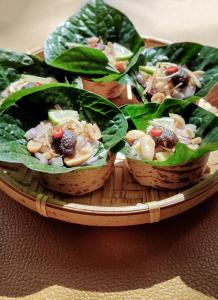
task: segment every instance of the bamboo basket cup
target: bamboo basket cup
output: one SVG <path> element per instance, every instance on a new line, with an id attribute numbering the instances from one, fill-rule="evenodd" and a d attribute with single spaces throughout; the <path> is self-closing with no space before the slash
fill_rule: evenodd
<path id="1" fill-rule="evenodd" d="M 82 80 L 83 84 L 83 88 L 88 91 L 93 92 L 91 93 L 97 94 L 107 99 L 112 100 L 120 96 L 125 89 L 125 85 L 119 83 L 115 81 L 98 83 L 84 78 Z"/>
<path id="2" fill-rule="evenodd" d="M 81 195 L 89 193 L 102 187 L 113 171 L 115 158 L 115 155 L 111 155 L 107 164 L 107 165 L 99 167 L 99 168 L 74 171 L 67 173 L 60 174 L 38 173 L 37 176 L 40 183 L 44 186 L 53 191 L 74 195 Z"/>
<path id="3" fill-rule="evenodd" d="M 149 186 L 158 189 L 176 190 L 198 183 L 204 175 L 207 165 L 209 154 L 207 154 L 199 158 L 186 163 L 173 166 L 169 167 L 159 167 L 151 165 L 139 160 L 135 160 L 128 158 L 126 158 L 128 169 L 133 176 L 135 180 L 144 186 Z"/>
<path id="4" fill-rule="evenodd" d="M 80 196 L 73 196 L 51 191 L 41 184 L 32 171 L 20 165 L 6 164 L 0 164 L 0 189 L 2 190 L 19 203 L 36 212 L 44 216 L 73 223 L 98 226 L 123 226 L 157 222 L 183 212 L 201 203 L 218 191 L 218 151 L 210 153 L 209 157 L 208 166 L 200 182 L 187 189 L 186 188 L 175 190 L 158 190 L 153 188 L 140 185 L 130 174 L 125 163 L 125 157 L 118 153 L 115 161 L 114 170 L 101 188 L 90 193 Z M 161 46 L 168 43 L 162 40 L 146 37 L 147 46 Z M 121 105 L 127 101 L 126 90 L 119 97 L 114 99 Z M 44 52 L 37 50 L 37 54 L 42 57 Z M 211 101 L 213 97 L 208 101 Z"/>

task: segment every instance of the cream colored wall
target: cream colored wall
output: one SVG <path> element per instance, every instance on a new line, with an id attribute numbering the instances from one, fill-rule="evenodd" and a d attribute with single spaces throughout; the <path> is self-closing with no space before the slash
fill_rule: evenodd
<path id="1" fill-rule="evenodd" d="M 133 22 L 140 33 L 155 36 L 174 41 L 182 41 L 186 40 L 200 42 L 218 47 L 218 0 L 107 0 L 108 3 L 118 8 L 128 15 Z M 75 12 L 86 1 L 80 0 L 0 0 L 0 47 L 29 51 L 42 46 L 46 36 L 59 24 Z"/>

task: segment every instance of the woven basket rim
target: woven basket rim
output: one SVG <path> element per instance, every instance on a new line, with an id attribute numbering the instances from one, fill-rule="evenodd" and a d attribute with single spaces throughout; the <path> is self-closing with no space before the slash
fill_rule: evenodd
<path id="1" fill-rule="evenodd" d="M 194 197 L 199 196 L 204 193 L 207 194 L 209 190 L 214 193 L 218 191 L 218 169 L 213 174 L 208 176 L 208 177 L 197 184 L 187 189 L 183 192 L 181 192 L 175 195 L 158 201 L 160 209 L 168 208 L 175 205 L 185 202 Z M 48 200 L 47 205 L 50 206 L 58 207 L 63 209 L 67 209 L 79 212 L 93 213 L 100 214 L 106 214 L 110 213 L 117 214 L 130 214 L 141 213 L 149 211 L 149 202 L 145 203 L 140 203 L 135 205 L 127 206 L 108 207 L 85 205 L 87 204 L 77 204 L 75 203 L 68 205 L 61 206 L 51 202 Z M 21 195 L 24 197 L 28 197 L 28 199 L 34 202 L 36 201 L 35 197 L 25 193 L 17 189 L 4 178 L 0 175 L 0 189 L 4 191 L 10 196 L 10 193 L 6 192 L 8 188 L 14 192 L 17 196 Z M 73 197 L 77 199 L 77 196 Z"/>

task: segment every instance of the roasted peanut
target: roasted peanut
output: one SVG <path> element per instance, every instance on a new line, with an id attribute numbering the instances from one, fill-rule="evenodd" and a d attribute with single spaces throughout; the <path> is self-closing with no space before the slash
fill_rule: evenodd
<path id="1" fill-rule="evenodd" d="M 140 130 L 131 130 L 126 134 L 125 138 L 127 142 L 131 144 L 132 143 L 133 143 L 137 140 L 145 135 L 145 132 L 144 132 Z"/>
<path id="2" fill-rule="evenodd" d="M 27 148 L 30 153 L 35 153 L 39 152 L 42 146 L 42 143 L 32 140 L 30 140 L 27 144 Z"/>
<path id="3" fill-rule="evenodd" d="M 140 152 L 142 159 L 147 160 L 153 160 L 155 152 L 155 142 L 150 135 L 146 135 L 141 138 L 140 139 Z"/>

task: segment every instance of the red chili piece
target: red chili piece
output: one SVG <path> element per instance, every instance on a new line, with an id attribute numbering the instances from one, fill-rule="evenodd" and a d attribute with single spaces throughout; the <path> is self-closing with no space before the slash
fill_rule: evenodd
<path id="1" fill-rule="evenodd" d="M 162 135 L 163 131 L 161 128 L 152 128 L 150 132 L 150 134 L 154 137 L 158 137 Z"/>
<path id="2" fill-rule="evenodd" d="M 175 73 L 179 71 L 179 68 L 176 66 L 171 66 L 167 68 L 166 68 L 165 72 L 167 76 L 168 75 Z"/>
<path id="3" fill-rule="evenodd" d="M 52 138 L 57 139 L 61 139 L 63 137 L 64 131 L 62 128 L 55 128 L 52 135 Z"/>
<path id="4" fill-rule="evenodd" d="M 36 82 L 35 85 L 37 86 L 41 86 L 43 84 L 39 82 Z"/>

